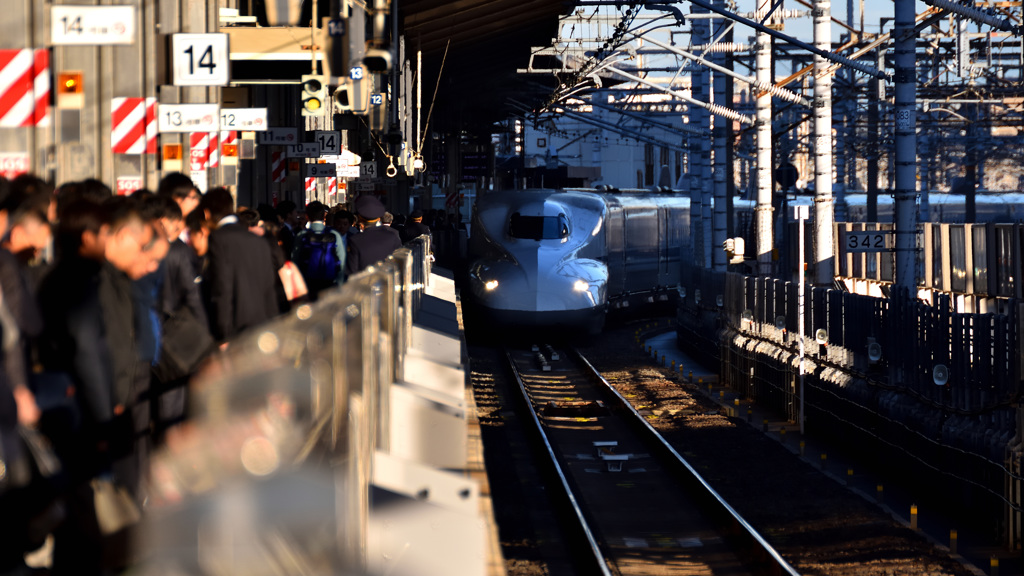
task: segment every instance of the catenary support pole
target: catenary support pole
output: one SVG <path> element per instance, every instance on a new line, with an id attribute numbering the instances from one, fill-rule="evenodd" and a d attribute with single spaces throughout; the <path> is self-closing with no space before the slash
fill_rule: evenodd
<path id="1" fill-rule="evenodd" d="M 881 155 L 878 138 L 880 107 L 885 98 L 885 84 L 879 78 L 871 78 L 871 85 L 872 89 L 869 94 L 868 121 L 868 139 L 869 145 L 866 158 L 867 162 L 867 222 L 878 222 L 877 208 L 879 189 L 878 185 L 879 175 L 879 160 Z M 881 46 L 876 49 L 878 65 L 880 69 L 884 68 L 884 50 Z"/>
<path id="2" fill-rule="evenodd" d="M 832 78 L 828 71 L 829 60 L 815 54 L 813 95 L 814 105 L 814 136 L 813 145 L 815 196 L 814 233 L 814 258 L 816 274 L 815 283 L 822 285 L 830 285 L 834 277 L 833 233 L 833 199 L 832 195 L 833 173 L 832 132 L 831 120 L 832 112 Z M 821 50 L 829 50 L 831 45 L 830 0 L 814 0 L 814 21 L 813 33 L 815 46 Z"/>
<path id="3" fill-rule="evenodd" d="M 720 114 L 714 114 L 713 137 L 714 152 L 713 157 L 713 190 L 714 204 L 712 220 L 713 224 L 711 246 L 713 269 L 717 271 L 725 271 L 727 267 L 727 256 L 724 249 L 727 232 L 727 213 L 726 209 L 727 175 L 730 171 L 727 162 L 727 143 L 726 136 L 728 120 Z M 726 75 L 721 72 L 714 72 L 714 102 L 720 106 L 730 107 L 726 92 Z M 713 36 L 716 41 L 720 41 L 726 27 L 733 24 L 717 19 L 717 25 Z M 724 68 L 725 53 L 716 52 L 712 54 L 712 59 L 719 67 Z M 724 8 L 724 0 L 716 0 L 717 5 Z"/>
<path id="4" fill-rule="evenodd" d="M 916 193 L 916 78 L 915 45 L 917 36 L 914 24 L 915 14 L 915 0 L 895 0 L 894 43 L 895 119 L 895 197 L 896 257 L 895 284 L 911 290 L 916 284 L 916 224 L 917 216 Z"/>
<path id="5" fill-rule="evenodd" d="M 772 224 L 772 96 L 766 91 L 752 91 L 756 98 L 756 199 L 755 222 L 757 234 L 756 245 L 759 275 L 767 276 L 771 274 L 772 260 L 772 252 L 774 244 Z M 758 84 L 765 85 L 773 83 L 771 71 L 771 37 L 766 33 L 758 31 L 756 37 L 755 71 Z M 771 4 L 770 0 L 758 0 L 757 9 L 758 13 L 766 13 Z"/>
<path id="6" fill-rule="evenodd" d="M 805 232 L 806 224 L 809 214 L 809 210 L 807 206 L 798 205 L 793 207 L 793 216 L 799 227 L 798 234 L 798 304 L 799 374 L 799 412 L 798 416 L 800 433 L 802 437 L 805 431 L 804 426 L 805 386 L 804 388 L 805 372 L 805 270 L 806 265 L 805 248 Z"/>
<path id="7" fill-rule="evenodd" d="M 691 227 L 691 245 L 693 249 L 694 265 L 704 267 L 710 263 L 705 258 L 705 240 L 704 231 L 705 225 L 703 205 L 705 198 L 704 191 L 706 183 L 705 163 L 708 158 L 707 150 L 708 138 L 695 138 L 690 140 L 692 146 L 691 157 L 691 170 L 692 176 L 689 181 L 691 188 L 691 207 L 690 211 Z M 691 77 L 691 92 L 697 100 L 707 102 L 706 75 L 705 69 L 700 68 L 693 71 Z M 691 124 L 699 130 L 708 130 L 707 115 L 705 108 L 690 105 L 689 110 Z M 708 25 L 706 20 L 699 19 L 692 22 L 693 43 L 702 45 L 708 42 Z M 692 11 L 699 14 L 707 11 L 693 6 Z"/>

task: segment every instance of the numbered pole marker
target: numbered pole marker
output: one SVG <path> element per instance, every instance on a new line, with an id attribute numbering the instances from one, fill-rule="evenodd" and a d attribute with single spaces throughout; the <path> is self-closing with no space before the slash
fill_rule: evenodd
<path id="1" fill-rule="evenodd" d="M 220 124 L 221 130 L 262 131 L 268 130 L 267 113 L 267 108 L 221 108 Z"/>
<path id="2" fill-rule="evenodd" d="M 272 127 L 267 130 L 257 134 L 257 140 L 260 144 L 279 145 L 289 145 L 297 143 L 298 139 L 298 132 L 297 128 L 287 127 Z"/>
<path id="3" fill-rule="evenodd" d="M 320 177 L 336 177 L 337 173 L 337 166 L 334 164 L 304 164 L 305 177 L 313 178 Z"/>
<path id="4" fill-rule="evenodd" d="M 365 161 L 360 163 L 359 168 L 359 174 L 361 178 L 373 178 L 377 176 L 376 172 L 377 168 L 376 166 L 376 162 L 372 161 Z"/>
<path id="5" fill-rule="evenodd" d="M 101 6 L 55 5 L 51 7 L 51 45 L 129 45 L 135 43 L 135 7 L 126 5 L 122 6 Z"/>
<path id="6" fill-rule="evenodd" d="M 346 35 L 346 21 L 341 19 L 331 19 L 328 23 L 328 34 L 331 36 L 342 36 Z"/>
<path id="7" fill-rule="evenodd" d="M 320 144 L 318 142 L 291 144 L 287 146 L 287 152 L 286 156 L 289 158 L 316 158 L 320 156 L 321 152 Z"/>
<path id="8" fill-rule="evenodd" d="M 229 82 L 229 59 L 228 34 L 213 33 L 215 34 L 172 34 L 173 82 L 175 86 L 226 86 Z"/>
<path id="9" fill-rule="evenodd" d="M 341 154 L 340 131 L 316 131 L 314 139 L 319 143 L 320 147 L 321 156 L 336 156 Z"/>
<path id="10" fill-rule="evenodd" d="M 158 123 L 158 133 L 203 132 L 211 132 L 220 130 L 219 118 L 220 113 L 219 104 L 160 104 L 157 109 Z"/>

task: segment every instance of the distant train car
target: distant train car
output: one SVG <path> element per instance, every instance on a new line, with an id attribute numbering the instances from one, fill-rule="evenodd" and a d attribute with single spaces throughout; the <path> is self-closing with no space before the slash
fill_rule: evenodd
<path id="1" fill-rule="evenodd" d="M 979 193 L 975 199 L 975 223 L 1016 223 L 1024 221 L 1024 194 L 1014 192 L 1010 193 Z M 920 222 L 949 223 L 957 224 L 964 223 L 966 218 L 965 197 L 961 194 L 954 194 L 931 192 L 928 198 L 928 216 L 918 216 Z M 867 195 L 860 193 L 844 195 L 847 206 L 847 222 L 865 222 L 867 215 Z M 894 216 L 894 200 L 891 194 L 880 190 L 877 206 L 878 222 L 892 223 Z M 812 197 L 806 197 L 809 205 Z"/>
<path id="2" fill-rule="evenodd" d="M 679 283 L 681 250 L 689 235 L 689 197 L 675 194 L 534 190 L 492 192 L 478 197 L 469 246 L 470 257 L 469 280 L 471 295 L 487 315 L 503 325 L 568 327 L 594 333 L 601 331 L 608 305 L 626 306 L 635 300 L 666 299 Z"/>

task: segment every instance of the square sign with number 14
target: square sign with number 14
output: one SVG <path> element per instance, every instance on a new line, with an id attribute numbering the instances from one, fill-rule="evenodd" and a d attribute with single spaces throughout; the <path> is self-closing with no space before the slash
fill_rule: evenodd
<path id="1" fill-rule="evenodd" d="M 229 57 L 228 34 L 213 33 L 209 34 L 172 34 L 173 82 L 175 86 L 226 86 L 229 82 Z"/>

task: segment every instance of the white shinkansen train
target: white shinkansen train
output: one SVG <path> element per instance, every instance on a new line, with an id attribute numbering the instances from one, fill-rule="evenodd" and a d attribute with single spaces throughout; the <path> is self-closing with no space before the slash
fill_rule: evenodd
<path id="1" fill-rule="evenodd" d="M 469 247 L 470 258 L 469 281 L 472 296 L 487 315 L 503 325 L 573 327 L 593 333 L 601 331 L 608 304 L 628 305 L 632 299 L 667 300 L 669 292 L 679 284 L 681 250 L 689 235 L 689 198 L 677 193 L 556 191 L 532 190 L 492 192 L 477 198 Z"/>
<path id="2" fill-rule="evenodd" d="M 566 327 L 592 333 L 601 331 L 608 308 L 668 300 L 680 281 L 680 262 L 690 236 L 690 200 L 688 194 L 678 192 L 553 190 L 535 189 L 491 192 L 477 196 L 469 244 L 469 284 L 472 297 L 490 319 L 503 326 Z M 1024 194 L 977 195 L 976 222 L 1017 222 L 1024 218 Z M 958 195 L 932 194 L 929 202 L 931 222 L 959 223 L 964 221 L 964 197 Z M 847 194 L 847 221 L 860 222 L 866 217 L 866 195 Z M 754 203 L 738 199 L 733 201 L 737 235 L 744 235 L 742 223 L 752 223 Z M 883 192 L 878 199 L 879 222 L 892 222 L 893 198 Z M 789 204 L 813 204 L 813 196 L 796 196 Z"/>

